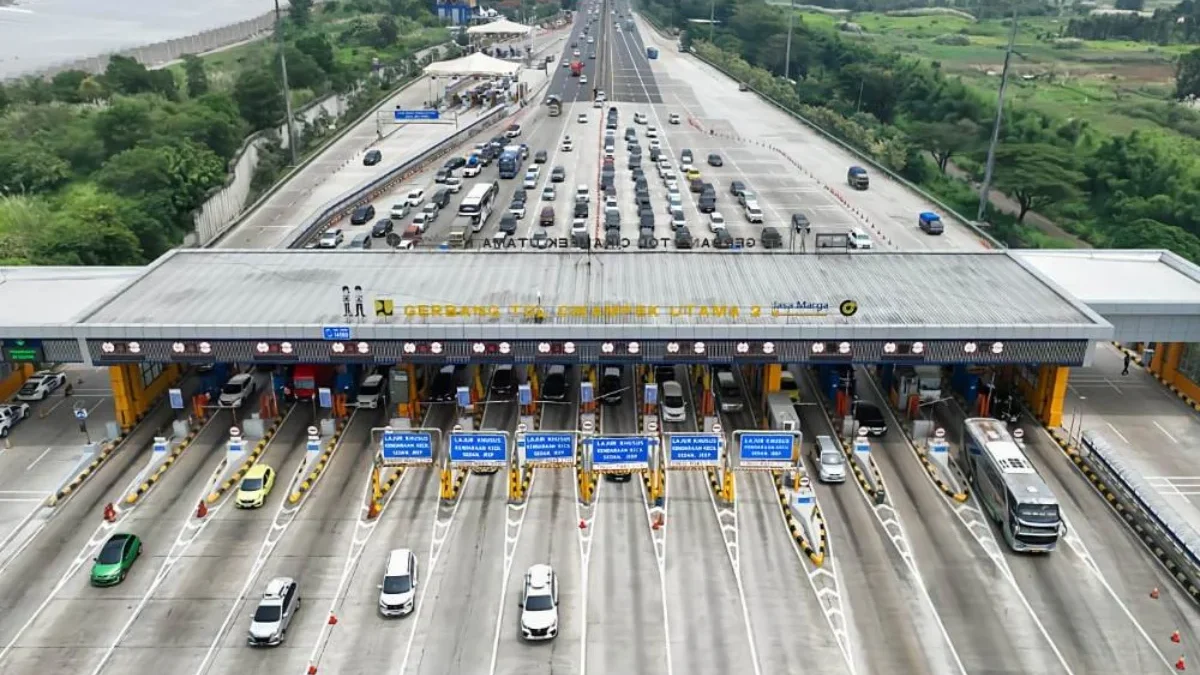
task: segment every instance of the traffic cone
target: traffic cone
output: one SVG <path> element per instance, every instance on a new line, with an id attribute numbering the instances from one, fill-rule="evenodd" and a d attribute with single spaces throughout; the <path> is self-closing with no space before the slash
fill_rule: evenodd
<path id="1" fill-rule="evenodd" d="M 581 530 L 585 530 L 587 528 L 587 524 L 585 520 L 581 519 L 579 522 L 578 528 Z"/>
<path id="2" fill-rule="evenodd" d="M 380 508 L 377 502 L 373 501 L 369 505 L 367 517 L 368 519 L 372 519 L 376 518 L 379 514 Z"/>
<path id="3" fill-rule="evenodd" d="M 332 625 L 336 625 L 338 622 L 336 615 L 332 614 L 330 614 L 328 620 L 328 624 L 332 626 Z"/>
<path id="4" fill-rule="evenodd" d="M 1186 670 L 1186 665 L 1184 657 L 1181 655 L 1175 664 L 1175 670 L 1182 671 Z"/>
<path id="5" fill-rule="evenodd" d="M 664 526 L 664 518 L 662 514 L 658 513 L 655 517 L 652 527 L 653 530 L 658 530 Z"/>
<path id="6" fill-rule="evenodd" d="M 208 508 L 202 499 L 198 504 L 196 512 L 196 518 L 202 519 L 206 516 L 208 512 Z"/>
<path id="7" fill-rule="evenodd" d="M 105 521 L 110 523 L 115 522 L 116 518 L 116 511 L 114 506 L 112 503 L 108 503 L 104 508 L 103 516 Z"/>
<path id="8" fill-rule="evenodd" d="M 1177 630 L 1171 634 L 1170 639 L 1172 642 L 1177 644 L 1181 642 L 1180 632 Z"/>
<path id="9" fill-rule="evenodd" d="M 1150 599 L 1159 599 L 1160 595 L 1159 589 L 1156 587 L 1151 590 L 1150 595 Z"/>
<path id="10" fill-rule="evenodd" d="M 307 673 L 309 675 L 316 675 L 318 671 L 316 664 L 311 664 L 308 666 Z"/>

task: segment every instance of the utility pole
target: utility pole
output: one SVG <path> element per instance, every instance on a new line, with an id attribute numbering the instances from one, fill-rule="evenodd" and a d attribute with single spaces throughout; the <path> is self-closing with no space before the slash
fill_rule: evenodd
<path id="1" fill-rule="evenodd" d="M 1018 28 L 1017 11 L 1014 5 L 1011 29 L 1001 76 L 995 120 L 987 156 L 984 180 L 980 190 L 980 197 L 976 220 L 982 223 L 989 201 L 989 194 L 994 170 L 995 154 L 1002 122 L 1004 100 L 1011 59 Z"/>
<path id="2" fill-rule="evenodd" d="M 294 126 L 293 114 L 290 96 L 290 88 L 288 84 L 285 50 L 285 41 L 279 0 L 274 1 L 276 22 L 275 31 L 279 46 L 279 57 L 281 72 L 281 77 L 286 115 L 286 123 L 288 138 L 288 146 L 293 167 L 299 164 L 298 157 L 297 141 Z"/>
<path id="3" fill-rule="evenodd" d="M 710 21 L 709 42 L 712 43 L 714 39 L 715 23 L 715 0 L 710 0 Z"/>
<path id="4" fill-rule="evenodd" d="M 792 41 L 795 10 L 795 0 L 790 0 L 788 18 L 788 23 L 786 44 L 785 53 L 785 63 L 784 76 L 785 80 L 790 79 L 790 56 Z"/>

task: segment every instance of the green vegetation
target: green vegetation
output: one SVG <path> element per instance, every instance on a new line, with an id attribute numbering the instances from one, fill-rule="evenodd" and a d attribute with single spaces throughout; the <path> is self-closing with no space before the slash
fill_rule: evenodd
<path id="1" fill-rule="evenodd" d="M 705 41 L 707 29 L 683 37 L 700 54 L 791 110 L 810 119 L 883 164 L 934 193 L 958 211 L 974 215 L 979 199 L 969 185 L 941 171 L 950 161 L 978 182 L 995 111 L 995 77 L 989 90 L 976 87 L 971 80 L 912 48 L 900 49 L 848 34 L 835 25 L 844 19 L 821 14 L 797 16 L 791 52 L 790 81 L 783 79 L 787 20 L 786 10 L 755 0 L 717 0 L 716 17 L 720 24 L 711 43 Z M 1066 112 L 1063 107 L 1030 105 L 1025 96 L 1009 97 L 996 160 L 995 187 L 1019 203 L 1018 215 L 989 214 L 994 236 L 1013 246 L 1056 246 L 1053 228 L 1038 229 L 1027 223 L 1031 208 L 1052 219 L 1066 231 L 1100 247 L 1166 248 L 1200 262 L 1200 145 L 1192 133 L 1200 120 L 1192 110 L 1163 101 L 1121 100 L 1133 128 L 1119 132 Z M 674 6 L 646 0 L 645 12 L 660 23 L 685 30 L 688 18 L 708 18 L 708 6 L 693 0 Z M 934 17 L 855 17 L 860 26 L 875 20 L 933 37 L 955 31 L 931 25 Z M 935 17 L 984 40 L 1005 41 L 1003 24 Z M 1089 42 L 1071 54 L 1090 51 Z M 1042 16 L 1020 21 L 1047 21 Z"/>
<path id="2" fill-rule="evenodd" d="M 145 263 L 175 245 L 192 229 L 192 215 L 211 191 L 226 181 L 228 166 L 250 133 L 276 128 L 285 118 L 276 41 L 262 40 L 201 57 L 189 56 L 165 69 L 149 70 L 129 58 L 113 57 L 102 76 L 67 70 L 50 79 L 30 78 L 0 87 L 0 264 L 133 265 Z M 414 52 L 448 40 L 448 34 L 421 0 L 359 0 L 312 5 L 311 0 L 293 0 L 285 30 L 288 77 L 295 107 L 337 92 L 350 95 L 347 119 L 357 117 L 415 68 Z M 286 165 L 277 138 L 267 145 L 252 184 L 257 191 L 267 188 Z M 333 130 L 333 120 L 318 120 L 303 127 L 299 149 L 310 150 Z"/>

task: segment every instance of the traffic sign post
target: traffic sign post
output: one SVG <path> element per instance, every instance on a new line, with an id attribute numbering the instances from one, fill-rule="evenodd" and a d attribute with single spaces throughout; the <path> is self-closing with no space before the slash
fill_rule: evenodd
<path id="1" fill-rule="evenodd" d="M 397 122 L 436 121 L 440 119 L 440 112 L 435 109 L 414 109 L 410 110 L 400 109 L 393 110 L 393 119 Z"/>
<path id="2" fill-rule="evenodd" d="M 499 431 L 476 432 L 454 431 L 449 436 L 448 447 L 449 463 L 452 468 L 505 468 L 508 463 L 508 433 Z"/>
<path id="3" fill-rule="evenodd" d="M 755 470 L 788 469 L 796 466 L 798 461 L 797 449 L 801 441 L 801 433 L 791 431 L 749 431 L 739 430 L 734 432 L 734 444 L 737 449 L 737 469 Z"/>
<path id="4" fill-rule="evenodd" d="M 390 427 L 372 429 L 372 435 L 378 434 L 381 463 L 386 466 L 432 465 L 435 446 L 440 445 L 441 429 L 422 429 L 400 430 Z"/>
<path id="5" fill-rule="evenodd" d="M 721 448 L 722 444 L 720 434 L 688 433 L 669 433 L 665 435 L 667 451 L 666 456 L 668 469 L 681 469 L 714 468 L 719 467 L 721 463 Z"/>

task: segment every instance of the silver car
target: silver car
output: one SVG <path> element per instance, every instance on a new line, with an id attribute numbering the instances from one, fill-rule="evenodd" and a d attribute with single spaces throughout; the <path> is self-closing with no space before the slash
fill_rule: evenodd
<path id="1" fill-rule="evenodd" d="M 686 402 L 684 398 L 682 386 L 676 381 L 669 381 L 661 383 L 660 388 L 662 397 L 660 406 L 663 420 L 667 422 L 682 422 L 686 420 Z"/>
<path id="2" fill-rule="evenodd" d="M 266 590 L 252 618 L 248 634 L 248 643 L 252 646 L 277 646 L 283 642 L 291 620 L 300 606 L 300 598 L 297 581 L 288 577 L 277 577 L 268 582 Z"/>

